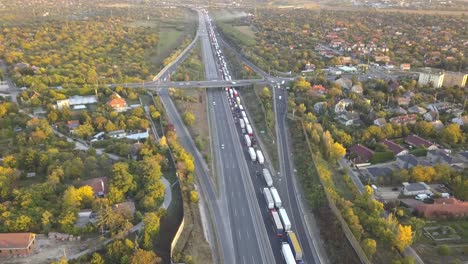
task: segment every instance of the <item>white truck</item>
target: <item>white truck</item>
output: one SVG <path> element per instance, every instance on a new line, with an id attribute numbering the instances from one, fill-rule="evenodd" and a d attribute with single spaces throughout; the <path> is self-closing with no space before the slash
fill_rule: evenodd
<path id="1" fill-rule="evenodd" d="M 266 168 L 264 168 L 262 172 L 264 179 L 268 187 L 272 187 L 273 185 L 273 183 L 270 171 Z"/>
<path id="2" fill-rule="evenodd" d="M 279 209 L 280 208 L 282 207 L 282 202 L 278 192 L 276 188 L 275 187 L 271 187 L 270 190 L 272 196 L 275 204 L 275 207 Z"/>
<path id="3" fill-rule="evenodd" d="M 239 122 L 241 129 L 245 129 L 245 123 L 243 119 L 239 119 Z"/>
<path id="4" fill-rule="evenodd" d="M 250 124 L 250 123 L 247 117 L 243 117 L 242 119 L 243 119 L 246 125 L 249 124 Z"/>
<path id="5" fill-rule="evenodd" d="M 275 223 L 276 234 L 278 237 L 282 237 L 284 233 L 284 230 L 283 225 L 281 221 L 280 217 L 277 211 L 273 209 L 271 210 L 270 211 L 273 219 L 274 225 Z"/>
<path id="6" fill-rule="evenodd" d="M 263 192 L 268 208 L 269 209 L 273 209 L 274 207 L 274 203 L 270 190 L 267 188 L 263 188 Z"/>
<path id="7" fill-rule="evenodd" d="M 246 146 L 251 147 L 252 145 L 251 140 L 249 136 L 250 135 L 244 135 L 244 138 Z"/>
<path id="8" fill-rule="evenodd" d="M 231 89 L 229 89 L 230 98 L 233 98 L 234 94 L 233 96 L 233 90 Z"/>
<path id="9" fill-rule="evenodd" d="M 245 111 L 241 111 L 242 116 L 243 118 L 247 118 Z"/>
<path id="10" fill-rule="evenodd" d="M 285 232 L 291 231 L 291 223 L 287 214 L 286 210 L 284 208 L 280 208 L 279 211 L 280 216 L 285 230 Z"/>
<path id="11" fill-rule="evenodd" d="M 240 103 L 239 108 L 239 110 L 242 111 L 244 111 L 244 109 L 242 105 Z"/>
<path id="12" fill-rule="evenodd" d="M 293 254 L 289 244 L 285 242 L 283 242 L 281 247 L 282 249 L 282 253 L 285 260 L 286 264 L 296 264 L 296 260 Z"/>
<path id="13" fill-rule="evenodd" d="M 256 161 L 256 157 L 257 159 L 255 151 L 253 147 L 249 147 L 249 149 L 248 149 L 250 157 L 252 162 Z"/>
<path id="14" fill-rule="evenodd" d="M 264 160 L 265 162 L 263 154 L 261 150 L 256 150 L 256 153 L 258 161 L 260 164 L 264 164 Z"/>
<path id="15" fill-rule="evenodd" d="M 250 124 L 247 124 L 246 126 L 246 130 L 248 134 L 248 135 L 253 136 L 253 130 Z"/>

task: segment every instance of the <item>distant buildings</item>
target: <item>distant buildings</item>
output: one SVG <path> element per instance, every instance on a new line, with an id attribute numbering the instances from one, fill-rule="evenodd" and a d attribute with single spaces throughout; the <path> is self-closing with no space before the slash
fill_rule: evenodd
<path id="1" fill-rule="evenodd" d="M 405 63 L 400 65 L 400 70 L 405 71 L 409 71 L 411 68 L 411 64 Z"/>
<path id="2" fill-rule="evenodd" d="M 464 73 L 452 72 L 445 72 L 445 76 L 443 80 L 443 86 L 448 87 L 457 86 L 461 87 L 465 87 L 467 82 L 468 74 Z"/>
<path id="3" fill-rule="evenodd" d="M 370 150 L 370 149 L 360 144 L 356 144 L 356 145 L 351 146 L 349 150 L 352 156 L 356 157 L 353 159 L 356 164 L 366 163 L 370 161 L 370 160 L 374 154 L 374 151 Z"/>
<path id="4" fill-rule="evenodd" d="M 407 196 L 414 196 L 420 194 L 432 194 L 431 190 L 430 192 L 430 187 L 425 183 L 424 182 L 412 183 L 404 182 L 403 185 L 403 194 Z"/>
<path id="5" fill-rule="evenodd" d="M 111 98 L 107 103 L 107 105 L 111 106 L 114 110 L 118 112 L 125 111 L 127 108 L 127 104 L 125 100 L 119 94 L 115 93 L 111 96 Z"/>
<path id="6" fill-rule="evenodd" d="M 74 109 L 82 109 L 84 105 L 97 103 L 98 101 L 96 96 L 92 95 L 93 96 L 73 96 L 67 99 L 57 101 L 56 104 L 57 109 L 61 109 L 64 107 L 66 107 Z"/>
<path id="7" fill-rule="evenodd" d="M 407 150 L 398 144 L 390 140 L 384 139 L 381 143 L 385 145 L 388 149 L 392 151 L 395 156 L 407 155 L 409 153 L 408 150 Z"/>
<path id="8" fill-rule="evenodd" d="M 389 120 L 391 123 L 401 125 L 412 124 L 416 123 L 417 117 L 415 114 L 409 114 L 407 115 L 399 116 L 391 118 Z"/>
<path id="9" fill-rule="evenodd" d="M 420 73 L 418 81 L 418 84 L 423 85 L 431 85 L 435 88 L 439 88 L 442 87 L 444 78 L 444 72 L 440 70 L 436 69 L 428 68 L 424 68 Z"/>
<path id="10" fill-rule="evenodd" d="M 434 199 L 434 204 L 423 204 L 416 206 L 415 210 L 420 216 L 431 219 L 438 218 L 451 218 L 449 219 L 458 218 L 462 218 L 468 216 L 468 202 L 463 202 L 458 200 L 454 198 L 441 198 L 437 199 Z"/>

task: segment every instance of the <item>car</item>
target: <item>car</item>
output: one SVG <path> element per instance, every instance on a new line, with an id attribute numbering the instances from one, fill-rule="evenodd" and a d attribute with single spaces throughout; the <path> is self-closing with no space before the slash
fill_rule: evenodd
<path id="1" fill-rule="evenodd" d="M 281 100 L 282 96 L 279 96 L 279 100 Z"/>
<path id="2" fill-rule="evenodd" d="M 221 149 L 224 149 L 224 144 L 221 144 Z"/>
<path id="3" fill-rule="evenodd" d="M 216 106 L 216 102 L 214 100 L 213 102 L 213 106 Z"/>

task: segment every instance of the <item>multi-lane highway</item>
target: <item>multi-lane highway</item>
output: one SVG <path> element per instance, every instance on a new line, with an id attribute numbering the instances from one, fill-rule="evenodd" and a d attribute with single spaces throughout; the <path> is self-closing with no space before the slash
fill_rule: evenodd
<path id="1" fill-rule="evenodd" d="M 133 88 L 159 89 L 164 88 L 185 88 L 190 89 L 198 87 L 207 88 L 217 88 L 229 86 L 234 87 L 241 87 L 256 83 L 259 84 L 265 84 L 268 82 L 263 79 L 257 79 L 235 80 L 230 81 L 215 79 L 208 81 L 189 81 L 183 82 L 161 81 L 157 81 L 137 83 L 126 83 L 112 84 L 108 84 L 109 87 L 114 87 L 119 86 Z M 184 57 L 180 58 L 183 59 Z"/>

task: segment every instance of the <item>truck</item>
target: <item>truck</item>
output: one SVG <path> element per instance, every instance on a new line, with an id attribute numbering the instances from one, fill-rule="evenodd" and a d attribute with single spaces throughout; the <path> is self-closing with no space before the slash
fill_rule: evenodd
<path id="1" fill-rule="evenodd" d="M 268 187 L 272 187 L 273 185 L 273 183 L 270 171 L 266 168 L 264 168 L 262 172 L 264 179 Z"/>
<path id="2" fill-rule="evenodd" d="M 244 135 L 245 142 L 246 146 L 251 147 L 252 145 L 251 139 L 250 139 L 249 135 Z"/>
<path id="3" fill-rule="evenodd" d="M 249 135 L 252 136 L 253 136 L 253 130 L 250 124 L 247 124 L 246 126 L 246 130 Z"/>
<path id="4" fill-rule="evenodd" d="M 241 129 L 245 129 L 245 123 L 243 119 L 239 119 L 239 121 Z"/>
<path id="5" fill-rule="evenodd" d="M 284 230 L 283 225 L 280 219 L 280 217 L 277 211 L 273 209 L 271 210 L 270 211 L 275 227 L 276 231 L 276 235 L 279 237 L 282 237 L 284 233 Z"/>
<path id="6" fill-rule="evenodd" d="M 252 162 L 256 161 L 256 155 L 255 151 L 253 147 L 249 147 L 248 149 L 250 157 Z"/>
<path id="7" fill-rule="evenodd" d="M 237 97 L 236 98 L 237 105 L 240 105 L 240 99 L 241 98 Z"/>
<path id="8" fill-rule="evenodd" d="M 275 187 L 271 187 L 270 189 L 275 205 L 275 207 L 279 209 L 280 208 L 282 207 L 282 202 L 278 192 L 276 188 Z"/>
<path id="9" fill-rule="evenodd" d="M 231 98 L 233 98 L 234 94 L 233 96 L 233 92 L 232 87 L 230 90 L 229 88 L 229 93 Z"/>
<path id="10" fill-rule="evenodd" d="M 267 205 L 268 209 L 274 209 L 274 203 L 270 190 L 267 188 L 263 188 L 263 192 Z"/>
<path id="11" fill-rule="evenodd" d="M 264 164 L 264 160 L 265 162 L 263 154 L 261 150 L 256 150 L 257 157 L 258 161 L 260 164 Z"/>
<path id="12" fill-rule="evenodd" d="M 244 111 L 244 109 L 242 105 L 240 103 L 239 105 L 239 110 Z"/>
<path id="13" fill-rule="evenodd" d="M 283 242 L 281 247 L 282 249 L 282 253 L 285 260 L 286 264 L 296 264 L 296 261 L 293 254 L 289 244 L 285 242 Z"/>
<path id="14" fill-rule="evenodd" d="M 287 214 L 286 210 L 284 208 L 280 208 L 279 211 L 280 216 L 285 230 L 286 232 L 291 231 L 291 223 Z"/>
<path id="15" fill-rule="evenodd" d="M 247 117 L 243 117 L 242 119 L 243 119 L 246 125 L 249 124 L 250 124 L 250 123 Z"/>
<path id="16" fill-rule="evenodd" d="M 233 91 L 234 96 L 238 97 L 238 93 L 234 88 Z"/>
<path id="17" fill-rule="evenodd" d="M 245 112 L 246 111 L 241 111 L 242 116 L 243 118 L 247 118 L 247 116 Z"/>
<path id="18" fill-rule="evenodd" d="M 297 238 L 297 237 L 293 231 L 291 231 L 287 233 L 287 239 L 293 254 L 297 262 L 298 261 L 302 261 L 303 255 L 302 249 Z"/>

